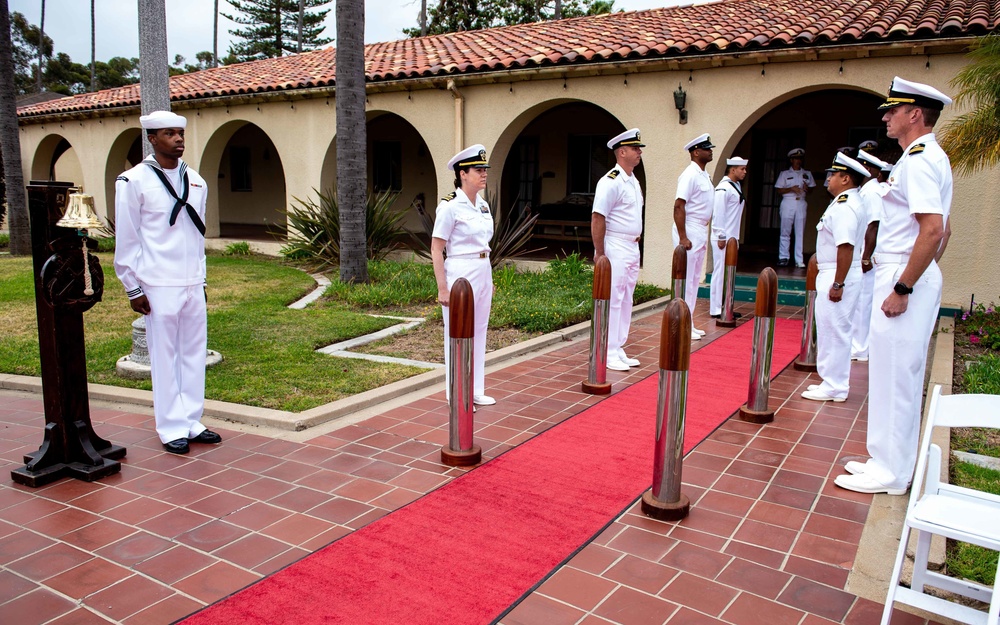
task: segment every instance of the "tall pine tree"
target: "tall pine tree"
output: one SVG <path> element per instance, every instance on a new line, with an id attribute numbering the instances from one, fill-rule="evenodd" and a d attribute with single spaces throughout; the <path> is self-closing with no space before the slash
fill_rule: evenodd
<path id="1" fill-rule="evenodd" d="M 610 13 L 614 11 L 614 0 L 562 0 L 558 3 L 554 0 L 430 0 L 434 3 L 428 9 L 427 14 L 426 35 L 432 35 L 460 31 L 475 30 L 555 19 Z M 404 34 L 410 37 L 421 37 L 421 25 L 416 27 L 403 29 Z"/>
<path id="2" fill-rule="evenodd" d="M 221 14 L 242 27 L 228 31 L 239 40 L 230 45 L 229 54 L 241 62 L 282 56 L 287 53 L 296 53 L 299 48 L 298 34 L 299 30 L 299 0 L 227 0 L 239 12 L 235 15 Z M 321 9 L 332 0 L 304 0 L 304 13 L 302 17 L 302 38 L 301 47 L 303 51 L 314 49 L 330 43 L 333 39 L 320 37 L 325 27 L 323 23 L 330 9 Z"/>

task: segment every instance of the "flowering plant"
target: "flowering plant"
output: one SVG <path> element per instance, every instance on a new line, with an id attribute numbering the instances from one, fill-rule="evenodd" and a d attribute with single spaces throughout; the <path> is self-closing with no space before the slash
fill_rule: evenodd
<path id="1" fill-rule="evenodd" d="M 972 302 L 970 310 L 963 312 L 957 322 L 958 330 L 967 334 L 969 343 L 983 347 L 990 350 L 1000 351 L 1000 313 L 992 303 L 988 306 L 981 303 Z"/>

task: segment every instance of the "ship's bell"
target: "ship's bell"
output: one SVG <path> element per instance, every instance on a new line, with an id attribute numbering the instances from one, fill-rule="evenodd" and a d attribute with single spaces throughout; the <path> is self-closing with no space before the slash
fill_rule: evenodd
<path id="1" fill-rule="evenodd" d="M 84 230 L 92 228 L 101 228 L 103 225 L 97 216 L 94 206 L 94 200 L 93 196 L 78 192 L 70 194 L 68 205 L 62 218 L 57 221 L 56 226 L 80 230 Z"/>

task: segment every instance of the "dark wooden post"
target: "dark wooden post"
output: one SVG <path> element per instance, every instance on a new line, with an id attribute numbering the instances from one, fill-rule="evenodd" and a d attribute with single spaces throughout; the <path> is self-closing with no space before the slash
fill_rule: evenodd
<path id="1" fill-rule="evenodd" d="M 815 307 L 817 294 L 816 289 L 816 280 L 818 273 L 818 263 L 815 253 L 810 259 L 808 264 L 806 282 L 806 305 L 804 311 L 804 320 L 801 338 L 799 357 L 792 363 L 795 370 L 813 372 L 817 371 L 816 358 L 817 357 Z"/>
<path id="2" fill-rule="evenodd" d="M 685 299 L 687 269 L 687 251 L 683 246 L 679 245 L 674 248 L 672 259 L 672 297 L 675 299 Z"/>
<path id="3" fill-rule="evenodd" d="M 126 455 L 126 449 L 101 438 L 93 430 L 89 409 L 83 319 L 83 313 L 99 301 L 103 293 L 103 275 L 97 258 L 92 256 L 88 260 L 94 294 L 84 295 L 83 261 L 80 236 L 76 230 L 56 226 L 66 205 L 72 183 L 34 181 L 28 187 L 29 208 L 45 422 L 43 443 L 37 452 L 24 455 L 25 466 L 11 471 L 12 480 L 20 484 L 37 487 L 67 476 L 91 482 L 120 471 L 119 459 Z"/>
<path id="4" fill-rule="evenodd" d="M 727 241 L 725 252 L 725 263 L 721 315 L 716 321 L 717 327 L 726 327 L 730 328 L 736 326 L 736 317 L 734 313 L 735 281 L 739 244 L 736 238 L 730 237 Z"/>
<path id="5" fill-rule="evenodd" d="M 460 278 L 453 284 L 449 298 L 449 344 L 450 390 L 449 444 L 441 448 L 441 462 L 450 466 L 470 466 L 481 462 L 481 448 L 473 443 L 473 346 L 475 326 L 475 304 L 472 286 L 466 278 Z"/>

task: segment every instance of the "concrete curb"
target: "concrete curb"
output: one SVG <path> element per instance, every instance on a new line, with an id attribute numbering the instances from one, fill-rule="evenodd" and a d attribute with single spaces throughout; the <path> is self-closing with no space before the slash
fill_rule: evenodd
<path id="1" fill-rule="evenodd" d="M 437 369 L 402 380 L 298 413 L 206 399 L 204 414 L 209 417 L 246 425 L 273 428 L 285 431 L 298 432 L 337 420 L 411 394 L 425 395 L 438 391 L 445 378 L 444 369 Z M 485 364 L 488 370 L 528 354 L 556 348 L 563 342 L 589 335 L 591 323 L 587 321 L 512 345 L 487 354 Z M 88 384 L 89 399 L 148 407 L 152 407 L 152 391 L 97 384 Z M 0 373 L 0 389 L 41 393 L 41 378 Z M 633 318 L 645 316 L 665 307 L 670 298 L 664 297 L 633 307 Z"/>

